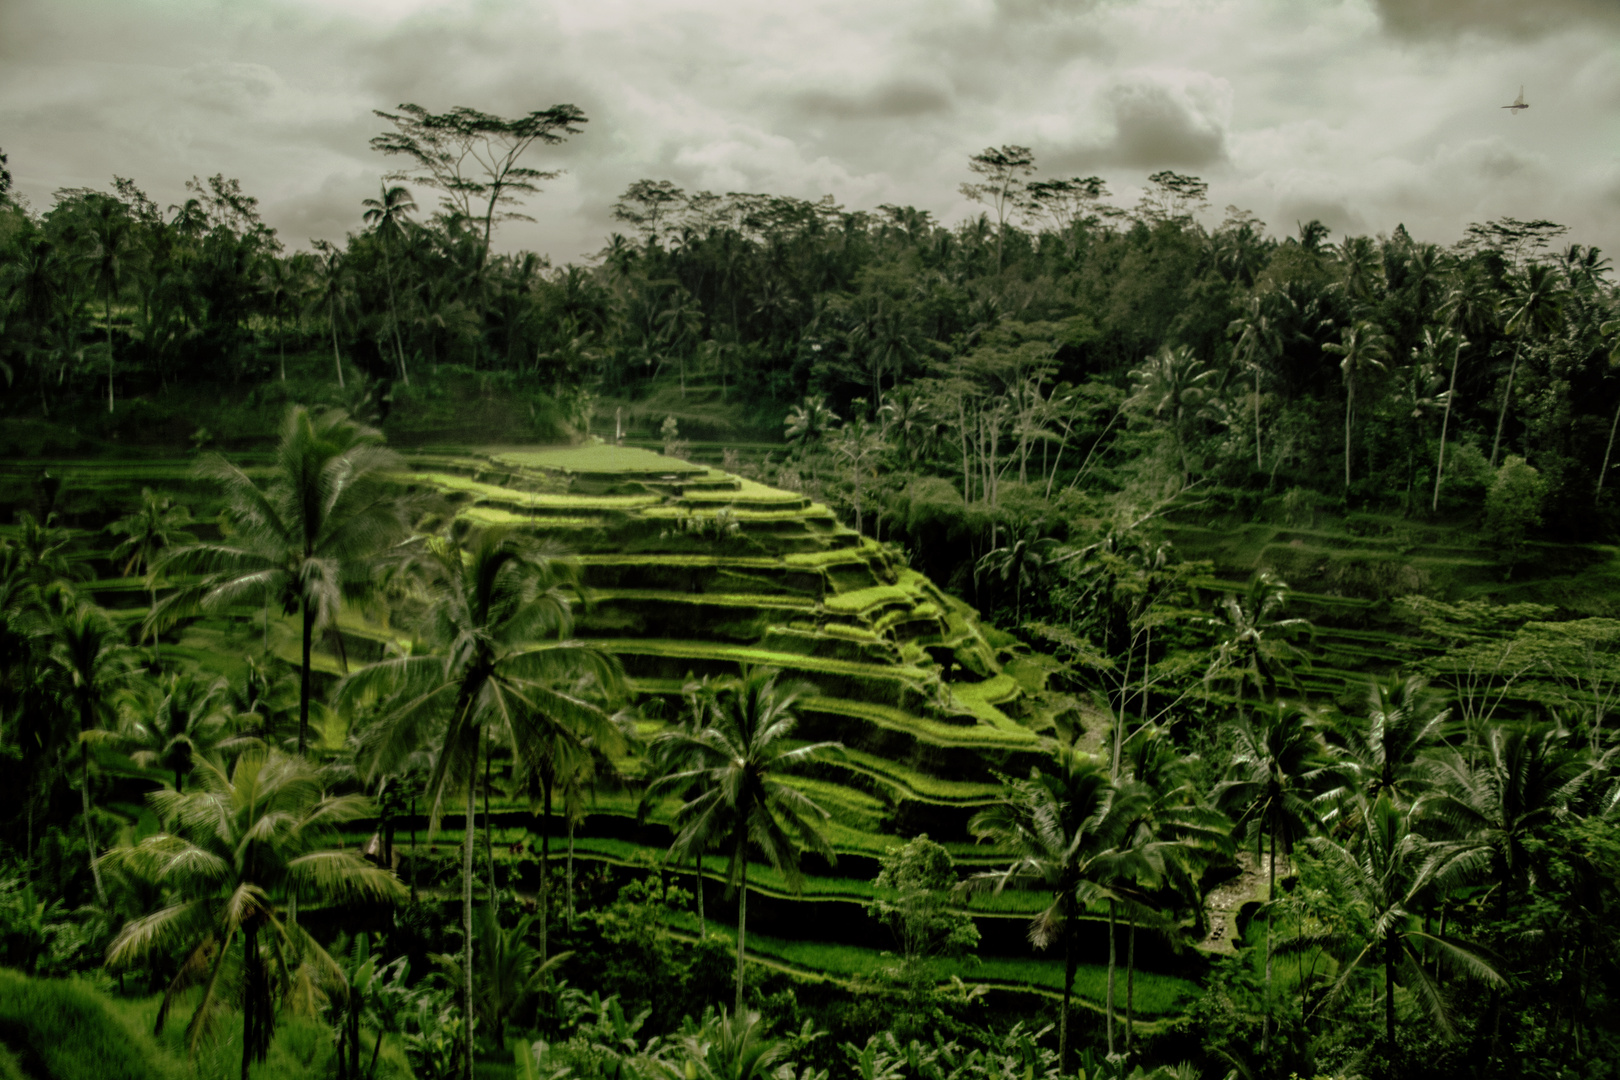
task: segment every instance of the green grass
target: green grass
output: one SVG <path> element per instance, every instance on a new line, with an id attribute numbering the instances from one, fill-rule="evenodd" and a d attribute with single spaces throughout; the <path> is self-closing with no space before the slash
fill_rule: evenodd
<path id="1" fill-rule="evenodd" d="M 162 1037 L 151 1036 L 160 997 L 122 998 L 108 993 L 83 980 L 30 979 L 14 971 L 0 970 L 0 1041 L 7 1045 L 18 1072 L 38 1080 L 219 1080 L 240 1076 L 241 1019 L 230 1012 L 192 1058 L 184 1047 L 184 1031 L 194 1003 L 188 996 L 175 1005 Z M 332 1039 L 324 1023 L 282 1011 L 266 1062 L 253 1068 L 252 1076 L 261 1080 L 298 1080 L 332 1073 Z M 411 1074 L 404 1058 L 391 1042 L 385 1042 L 377 1075 L 402 1080 Z M 7 1064 L 0 1058 L 0 1078 L 6 1077 Z"/>
<path id="2" fill-rule="evenodd" d="M 747 942 L 749 955 L 777 963 L 800 977 L 842 981 L 875 975 L 896 962 L 881 951 L 834 943 L 787 940 L 750 931 Z M 955 974 L 969 984 L 980 982 L 1033 989 L 1055 996 L 1061 994 L 1064 973 L 1061 959 L 984 958 L 974 962 L 940 963 L 941 980 Z M 1197 984 L 1185 979 L 1138 970 L 1135 975 L 1135 1008 L 1146 1017 L 1173 1015 L 1198 992 Z M 1082 1006 L 1099 1011 L 1106 1000 L 1107 968 L 1102 965 L 1077 965 L 1073 994 Z M 735 927 L 709 920 L 706 928 L 709 935 L 735 940 Z M 696 917 L 682 912 L 672 917 L 671 923 L 694 934 L 697 928 Z M 1124 972 L 1121 966 L 1116 982 L 1116 1010 L 1124 1011 Z"/>
<path id="3" fill-rule="evenodd" d="M 605 445 L 502 452 L 492 455 L 491 460 L 498 464 L 543 471 L 601 474 L 662 475 L 675 474 L 679 475 L 708 474 L 709 467 L 667 457 L 648 449 Z"/>

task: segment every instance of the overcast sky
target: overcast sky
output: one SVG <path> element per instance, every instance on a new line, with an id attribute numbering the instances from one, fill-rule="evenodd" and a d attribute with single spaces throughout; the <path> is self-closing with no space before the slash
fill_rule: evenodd
<path id="1" fill-rule="evenodd" d="M 113 173 L 133 178 L 163 205 L 180 200 L 187 177 L 221 172 L 240 179 L 291 247 L 352 230 L 388 163 L 367 146 L 382 124 L 371 111 L 410 101 L 438 111 L 459 104 L 508 115 L 571 102 L 590 117 L 584 134 L 533 155 L 532 165 L 568 171 L 527 205 L 537 222 L 504 226 L 497 242 L 575 261 L 601 248 L 615 197 L 636 178 L 668 179 L 686 188 L 834 197 L 850 209 L 907 202 L 954 223 L 973 209 L 957 192 L 969 155 L 991 144 L 1030 145 L 1045 176 L 1102 174 L 1128 207 L 1148 172 L 1168 167 L 1209 181 L 1213 223 L 1227 203 L 1255 211 L 1280 236 L 1314 216 L 1340 232 L 1386 232 L 1403 222 L 1417 238 L 1453 243 L 1467 223 L 1507 215 L 1569 223 L 1573 238 L 1620 254 L 1620 0 L 483 0 L 0 0 L 0 141 L 20 192 L 41 210 L 59 187 L 108 186 Z M 1531 110 L 1502 111 L 1523 85 Z"/>

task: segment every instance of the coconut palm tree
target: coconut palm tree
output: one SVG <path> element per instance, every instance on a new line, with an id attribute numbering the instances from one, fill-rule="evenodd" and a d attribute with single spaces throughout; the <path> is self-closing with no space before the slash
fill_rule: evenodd
<path id="1" fill-rule="evenodd" d="M 1273 570 L 1259 571 L 1249 582 L 1247 594 L 1242 598 L 1229 593 L 1223 597 L 1220 607 L 1223 618 L 1208 619 L 1220 638 L 1205 679 L 1231 674 L 1240 679 L 1238 695 L 1241 699 L 1244 683 L 1252 681 L 1262 702 L 1274 699 L 1280 681 L 1287 678 L 1289 664 L 1302 656 L 1289 639 L 1312 628 L 1307 619 L 1281 616 L 1291 589 Z"/>
<path id="2" fill-rule="evenodd" d="M 278 349 L 280 381 L 286 382 L 285 351 L 285 320 L 299 309 L 302 296 L 308 285 L 306 270 L 307 257 L 297 255 L 284 259 L 268 253 L 262 262 L 258 280 L 259 289 L 276 327 Z"/>
<path id="3" fill-rule="evenodd" d="M 196 537 L 185 529 L 193 521 L 188 507 L 174 504 L 173 499 L 157 495 L 148 488 L 142 488 L 140 509 L 108 525 L 105 531 L 125 537 L 107 556 L 115 563 L 125 559 L 121 574 L 128 578 L 137 567 L 150 574 L 163 549 L 195 543 Z M 149 575 L 148 586 L 152 604 L 156 604 L 156 582 Z"/>
<path id="4" fill-rule="evenodd" d="M 1373 680 L 1367 688 L 1365 717 L 1344 717 L 1333 740 L 1343 750 L 1338 764 L 1347 781 L 1346 793 L 1372 800 L 1386 795 L 1400 808 L 1408 810 L 1431 785 L 1432 775 L 1424 755 L 1438 743 L 1451 715 L 1439 694 L 1431 690 L 1427 678 L 1412 675 Z"/>
<path id="5" fill-rule="evenodd" d="M 789 444 L 797 447 L 801 455 L 808 455 L 816 444 L 822 441 L 839 421 L 839 417 L 822 397 L 806 396 L 801 404 L 793 406 L 789 411 L 784 422 L 784 436 Z"/>
<path id="6" fill-rule="evenodd" d="M 1430 845 L 1412 829 L 1411 817 L 1387 793 L 1377 796 L 1348 842 L 1318 835 L 1305 842 L 1325 873 L 1341 917 L 1336 930 L 1323 934 L 1306 934 L 1287 944 L 1290 949 L 1321 947 L 1340 954 L 1338 977 L 1324 1004 L 1341 996 L 1357 973 L 1369 967 L 1382 968 L 1385 1045 L 1393 1050 L 1396 1034 L 1395 987 L 1400 983 L 1423 1005 L 1437 1028 L 1449 1035 L 1454 1032 L 1446 1002 L 1427 963 L 1431 958 L 1497 988 L 1506 983 L 1490 962 L 1466 942 L 1427 931 L 1420 911 L 1430 891 L 1459 884 L 1466 866 L 1456 861 L 1434 861 Z"/>
<path id="7" fill-rule="evenodd" d="M 338 329 L 341 318 L 347 314 L 352 304 L 352 274 L 348 268 L 345 253 L 327 240 L 314 241 L 315 252 L 314 261 L 317 288 L 311 293 L 311 309 L 323 309 L 327 318 L 332 344 L 338 387 L 342 390 L 345 386 L 338 340 Z"/>
<path id="8" fill-rule="evenodd" d="M 1061 941 L 1064 950 L 1065 976 L 1059 1027 L 1059 1071 L 1068 1072 L 1070 1056 L 1069 1020 L 1076 962 L 1075 945 L 1079 921 L 1093 905 L 1108 904 L 1110 947 L 1109 981 L 1112 986 L 1115 966 L 1114 922 L 1119 904 L 1136 902 L 1135 882 L 1154 880 L 1162 870 L 1162 853 L 1154 844 L 1131 845 L 1133 828 L 1145 815 L 1151 797 L 1146 788 L 1127 781 L 1117 785 L 1109 778 L 1109 769 L 1085 754 L 1064 746 L 1048 769 L 1032 768 L 1028 778 L 1009 783 L 997 803 L 975 815 L 968 825 L 973 835 L 1014 853 L 1014 861 L 1003 870 L 976 874 L 963 883 L 966 891 L 1001 890 L 1009 885 L 1041 890 L 1052 902 L 1029 924 L 1028 937 L 1041 950 Z M 1114 1015 L 1111 998 L 1106 1009 L 1109 1053 L 1115 1052 Z"/>
<path id="9" fill-rule="evenodd" d="M 360 598 L 370 590 L 377 560 L 404 536 L 402 502 L 387 486 L 388 475 L 400 467 L 400 458 L 384 446 L 381 434 L 335 409 L 313 414 L 304 406 L 292 406 L 283 421 L 272 477 L 263 489 L 242 469 L 216 454 L 204 460 L 198 471 L 221 486 L 229 530 L 222 539 L 171 550 L 157 563 L 157 573 L 172 567 L 202 576 L 153 607 L 144 627 L 151 632 L 192 611 L 221 611 L 245 600 L 274 605 L 301 618 L 301 643 L 298 750 L 305 752 L 308 736 L 313 635 L 333 627 L 343 600 Z"/>
<path id="10" fill-rule="evenodd" d="M 93 830 L 90 773 L 90 745 L 106 720 L 112 718 L 116 692 L 124 685 L 132 665 L 132 652 L 103 611 L 89 603 L 80 603 L 52 620 L 49 661 L 66 680 L 79 727 L 82 812 L 97 900 L 105 908 L 106 895 L 97 863 L 98 844 Z"/>
<path id="11" fill-rule="evenodd" d="M 1266 863 L 1268 884 L 1266 974 L 1267 1007 L 1263 1037 L 1269 1045 L 1270 1001 L 1275 936 L 1271 932 L 1271 912 L 1276 900 L 1276 862 L 1279 845 L 1285 856 L 1319 824 L 1326 795 L 1334 786 L 1333 762 L 1314 716 L 1299 706 L 1267 706 L 1240 718 L 1233 727 L 1232 755 L 1225 777 L 1212 793 L 1212 801 L 1235 818 L 1254 840 L 1256 861 Z"/>
<path id="12" fill-rule="evenodd" d="M 1449 418 L 1455 396 L 1456 382 L 1462 348 L 1468 345 L 1468 340 L 1451 328 L 1434 329 L 1430 328 L 1424 330 L 1421 344 L 1414 349 L 1414 358 L 1423 358 L 1437 367 L 1448 351 L 1451 357 L 1449 385 L 1444 395 L 1442 427 L 1437 458 L 1436 475 L 1431 508 L 1431 512 L 1437 512 L 1439 494 L 1444 471 L 1446 442 L 1449 428 Z"/>
<path id="13" fill-rule="evenodd" d="M 161 679 L 144 679 L 119 702 L 121 724 L 113 739 L 139 766 L 160 768 L 171 775 L 175 792 L 184 791 L 184 781 L 200 758 L 212 756 L 215 752 L 245 746 L 253 740 L 235 738 L 232 728 L 234 719 L 227 709 L 228 685 L 223 676 L 210 679 L 196 671 L 173 672 Z"/>
<path id="14" fill-rule="evenodd" d="M 1252 374 L 1254 382 L 1254 414 L 1256 459 L 1257 471 L 1263 469 L 1261 429 L 1261 379 L 1268 361 L 1282 353 L 1284 342 L 1282 329 L 1265 310 L 1260 296 L 1250 296 L 1243 306 L 1243 314 L 1229 323 L 1226 333 L 1237 336 L 1233 351 L 1234 359 Z"/>
<path id="15" fill-rule="evenodd" d="M 1341 371 L 1346 391 L 1346 402 L 1344 432 L 1344 454 L 1345 488 L 1348 493 L 1351 480 L 1351 437 L 1355 404 L 1355 396 L 1358 385 L 1370 372 L 1384 370 L 1389 359 L 1388 339 L 1376 323 L 1364 320 L 1342 328 L 1340 342 L 1323 344 L 1323 351 L 1339 356 Z"/>
<path id="16" fill-rule="evenodd" d="M 178 949 L 186 955 L 164 995 L 155 1026 L 159 1034 L 171 1007 L 182 991 L 201 986 L 200 1000 L 186 1030 L 193 1050 L 217 1017 L 225 995 L 227 957 L 239 957 L 243 1032 L 242 1078 L 247 1080 L 250 1062 L 264 1060 L 274 1031 L 276 997 L 286 995 L 292 979 L 284 957 L 294 951 L 309 959 L 318 981 L 341 985 L 341 973 L 333 959 L 281 907 L 302 896 L 328 903 L 398 901 L 405 889 L 391 872 L 371 865 L 355 850 L 335 847 L 337 826 L 372 812 L 364 797 L 328 795 L 318 770 L 303 759 L 270 750 L 242 754 L 229 771 L 205 758 L 196 772 L 198 783 L 189 793 L 159 791 L 148 797 L 165 830 L 130 847 L 117 848 L 107 857 L 131 873 L 162 885 L 171 901 L 164 908 L 128 923 L 109 946 L 107 965 L 115 971 Z"/>
<path id="17" fill-rule="evenodd" d="M 788 743 L 797 725 L 796 706 L 814 690 L 806 683 L 781 683 L 779 672 L 765 667 L 745 673 L 741 680 L 721 693 L 710 724 L 694 732 L 672 732 L 671 753 L 689 764 L 659 780 L 659 790 L 691 791 L 677 817 L 680 828 L 670 851 L 679 858 L 691 857 L 711 842 L 728 854 L 727 885 L 739 894 L 735 1015 L 743 1015 L 748 856 L 757 849 L 796 891 L 803 880 L 799 862 L 801 848 L 808 848 L 834 863 L 836 856 L 819 826 L 831 816 L 812 799 L 780 778 L 830 752 L 841 752 L 842 744 L 821 742 L 792 747 Z"/>
<path id="18" fill-rule="evenodd" d="M 1506 319 L 1502 329 L 1517 340 L 1506 386 L 1499 409 L 1490 463 L 1492 469 L 1496 466 L 1506 414 L 1511 401 L 1512 388 L 1525 339 L 1549 334 L 1558 328 L 1563 319 L 1563 306 L 1569 295 L 1558 279 L 1557 269 L 1550 264 L 1532 263 L 1511 285 L 1512 290 L 1505 303 Z"/>
<path id="19" fill-rule="evenodd" d="M 91 203 L 84 233 L 86 244 L 82 258 L 103 301 L 107 358 L 107 407 L 110 414 L 114 408 L 114 368 L 111 313 L 111 302 L 142 255 L 142 250 L 135 238 L 132 221 L 122 203 L 109 196 L 98 194 Z"/>
<path id="20" fill-rule="evenodd" d="M 504 1044 L 506 1023 L 537 994 L 551 975 L 572 953 L 560 953 L 548 958 L 530 941 L 538 915 L 525 916 L 512 928 L 502 927 L 495 909 L 490 905 L 481 910 L 477 921 L 478 953 L 482 959 L 473 977 L 475 1014 L 493 1030 L 495 1043 Z M 446 976 L 457 986 L 466 981 L 455 957 L 439 957 Z"/>
<path id="21" fill-rule="evenodd" d="M 397 310 L 395 280 L 392 268 L 391 249 L 409 225 L 409 215 L 418 208 L 408 189 L 398 185 L 390 187 L 384 182 L 380 191 L 380 198 L 363 200 L 364 211 L 363 220 L 374 229 L 382 251 L 389 298 L 390 320 L 402 383 L 409 386 L 409 379 L 404 352 L 399 332 L 399 318 Z"/>
<path id="22" fill-rule="evenodd" d="M 1126 404 L 1164 420 L 1170 428 L 1181 463 L 1184 478 L 1192 474 L 1187 452 L 1187 428 L 1195 422 L 1219 418 L 1220 410 L 1216 395 L 1216 370 L 1199 360 L 1188 346 L 1164 347 L 1141 366 L 1129 372 L 1132 393 Z"/>
<path id="23" fill-rule="evenodd" d="M 510 738 L 515 762 L 531 770 L 548 740 L 580 742 L 591 736 L 604 746 L 619 745 L 621 737 L 608 712 L 578 691 L 582 679 L 589 679 L 592 696 L 611 699 L 622 692 L 622 673 L 615 659 L 573 638 L 568 590 L 575 578 L 575 565 L 524 537 L 499 528 L 432 538 L 416 563 L 425 610 L 420 631 L 430 651 L 384 660 L 349 676 L 337 691 L 340 704 L 371 696 L 388 699 L 383 718 L 360 735 L 359 760 L 369 777 L 397 772 L 409 757 L 433 743 L 437 750 L 426 786 L 435 829 L 446 797 L 459 789 L 465 796 L 462 880 L 464 1005 L 470 1028 L 474 999 L 473 861 L 477 775 L 486 736 Z M 471 1039 L 465 1053 L 465 1076 L 472 1076 Z"/>

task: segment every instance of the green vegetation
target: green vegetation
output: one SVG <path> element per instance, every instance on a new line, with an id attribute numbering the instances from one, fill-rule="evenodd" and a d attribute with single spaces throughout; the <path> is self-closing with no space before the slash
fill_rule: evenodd
<path id="1" fill-rule="evenodd" d="M 968 191 L 997 215 L 949 229 L 919 212 L 632 185 L 614 209 L 625 229 L 590 266 L 555 267 L 491 248 L 500 209 L 538 178 L 511 158 L 470 180 L 446 171 L 464 147 L 538 148 L 582 131 L 570 105 L 512 119 L 403 106 L 375 148 L 413 163 L 453 210 L 418 223 L 412 193 L 384 184 L 346 245 L 287 255 L 237 184 L 216 176 L 168 214 L 123 180 L 111 192 L 67 191 L 43 214 L 0 199 L 0 445 L 0 750 L 13 783 L 0 802 L 0 1076 L 209 1075 L 728 1077 L 1000 1078 L 1138 1075 L 1187 1055 L 1205 1075 L 1595 1075 L 1616 1057 L 1616 707 L 1620 702 L 1620 572 L 1612 466 L 1616 294 L 1604 259 L 1546 222 L 1492 221 L 1446 251 L 1405 234 L 1329 242 L 1318 222 L 1278 240 L 1242 211 L 1202 224 L 1202 180 L 1155 173 L 1134 211 L 1111 207 L 1097 178 L 1036 178 L 1033 154 L 1010 145 L 975 156 Z"/>

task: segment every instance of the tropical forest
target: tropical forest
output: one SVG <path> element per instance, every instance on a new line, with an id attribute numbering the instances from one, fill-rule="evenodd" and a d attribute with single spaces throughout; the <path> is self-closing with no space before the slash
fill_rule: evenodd
<path id="1" fill-rule="evenodd" d="M 36 203 L 0 184 L 0 1080 L 332 1077 L 341 1080 L 1162 1080 L 1613 1077 L 1620 1066 L 1620 495 L 1620 297 L 1609 257 L 1568 227 L 1542 218 L 1496 217 L 1450 237 L 1354 233 L 1217 206 L 1198 174 L 1144 170 L 1132 187 L 1049 169 L 1025 146 L 993 145 L 960 161 L 961 221 L 904 206 L 690 189 L 656 176 L 595 196 L 614 221 L 594 256 L 566 262 L 503 244 L 514 220 L 546 215 L 556 147 L 609 137 L 573 104 L 513 116 L 406 104 L 371 116 L 374 186 L 339 243 L 280 236 L 248 185 L 219 172 L 168 204 L 122 175 Z"/>

